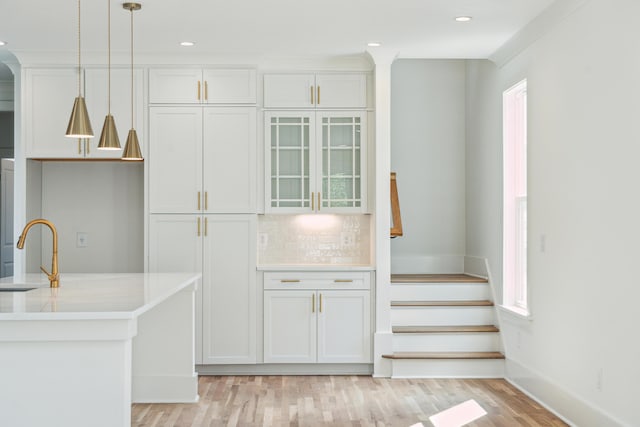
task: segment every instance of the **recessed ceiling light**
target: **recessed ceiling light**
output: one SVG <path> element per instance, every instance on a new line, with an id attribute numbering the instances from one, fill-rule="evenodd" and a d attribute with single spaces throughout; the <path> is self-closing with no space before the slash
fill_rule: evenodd
<path id="1" fill-rule="evenodd" d="M 381 45 L 381 43 L 377 42 L 369 42 L 367 45 L 370 47 L 380 47 Z"/>
<path id="2" fill-rule="evenodd" d="M 3 41 L 0 40 L 0 46 L 5 46 L 7 43 Z"/>
<path id="3" fill-rule="evenodd" d="M 458 22 L 468 22 L 472 20 L 472 17 L 470 16 L 458 16 L 454 19 Z"/>
<path id="4" fill-rule="evenodd" d="M 194 46 L 196 42 L 184 41 L 179 44 L 182 46 Z"/>

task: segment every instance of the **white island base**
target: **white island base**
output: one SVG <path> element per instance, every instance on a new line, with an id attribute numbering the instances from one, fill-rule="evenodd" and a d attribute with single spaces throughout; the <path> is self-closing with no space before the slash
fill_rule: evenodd
<path id="1" fill-rule="evenodd" d="M 60 289 L 40 288 L 26 292 L 0 292 L 0 425 L 13 427 L 54 426 L 102 426 L 106 427 L 131 426 L 131 402 L 198 402 L 197 375 L 194 370 L 194 293 L 200 276 L 193 274 L 124 274 L 120 275 L 62 275 Z M 1 281 L 0 288 L 34 284 L 33 279 Z M 44 286 L 39 280 L 36 286 Z"/>

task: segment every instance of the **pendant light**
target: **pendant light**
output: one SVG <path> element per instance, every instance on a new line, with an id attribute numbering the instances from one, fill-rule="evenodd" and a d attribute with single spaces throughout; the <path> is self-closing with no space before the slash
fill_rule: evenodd
<path id="1" fill-rule="evenodd" d="M 84 98 L 82 97 L 81 86 L 81 17 L 80 0 L 78 0 L 78 95 L 75 99 L 72 110 L 66 133 L 66 137 L 79 138 L 93 138 L 94 134 L 91 125 Z"/>
<path id="2" fill-rule="evenodd" d="M 123 153 L 122 160 L 144 160 L 141 152 L 136 130 L 135 131 L 134 124 L 134 68 L 133 64 L 134 54 L 133 56 L 134 48 L 133 40 L 134 38 L 133 11 L 141 9 L 141 3 L 123 3 L 123 8 L 130 11 L 131 21 L 131 102 L 131 128 L 129 131 L 125 146 Z"/>
<path id="3" fill-rule="evenodd" d="M 111 0 L 107 0 L 108 10 L 108 111 L 102 130 L 99 143 L 97 148 L 104 150 L 116 150 L 121 148 L 114 119 L 110 112 L 111 100 L 110 96 L 111 94 Z"/>

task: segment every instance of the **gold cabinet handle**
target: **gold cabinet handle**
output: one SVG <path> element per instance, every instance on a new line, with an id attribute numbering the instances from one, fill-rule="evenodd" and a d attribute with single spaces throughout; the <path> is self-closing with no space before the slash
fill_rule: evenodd
<path id="1" fill-rule="evenodd" d="M 315 209 L 315 194 L 313 191 L 311 194 L 311 210 L 314 211 Z"/>
<path id="2" fill-rule="evenodd" d="M 280 282 L 283 283 L 298 283 L 301 281 L 298 279 L 281 279 Z"/>
<path id="3" fill-rule="evenodd" d="M 208 81 L 204 81 L 204 100 L 207 101 L 208 101 Z"/>
<path id="4" fill-rule="evenodd" d="M 197 236 L 200 237 L 201 233 L 201 221 L 199 217 L 197 219 Z"/>
<path id="5" fill-rule="evenodd" d="M 318 192 L 318 211 L 320 211 L 321 207 L 321 194 L 322 193 Z"/>
<path id="6" fill-rule="evenodd" d="M 320 86 L 317 86 L 317 105 L 321 104 L 320 103 Z"/>
<path id="7" fill-rule="evenodd" d="M 199 80 L 197 83 L 197 100 L 200 101 L 201 97 L 201 83 Z"/>
<path id="8" fill-rule="evenodd" d="M 354 281 L 351 279 L 338 279 L 334 280 L 334 283 L 351 283 Z"/>
<path id="9" fill-rule="evenodd" d="M 207 237 L 208 233 L 208 218 L 205 217 L 204 222 L 204 236 Z"/>
<path id="10" fill-rule="evenodd" d="M 201 193 L 199 190 L 197 193 L 197 210 L 201 210 Z"/>
<path id="11" fill-rule="evenodd" d="M 322 309 L 323 305 L 322 300 L 322 295 L 320 292 L 319 297 L 319 312 L 322 313 Z"/>
<path id="12" fill-rule="evenodd" d="M 204 196 L 204 210 L 208 210 L 208 193 L 209 192 L 205 191 Z"/>
<path id="13" fill-rule="evenodd" d="M 85 150 L 87 155 L 91 154 L 90 153 L 90 143 L 89 139 L 85 139 Z"/>
<path id="14" fill-rule="evenodd" d="M 311 100 L 310 102 L 312 106 L 314 103 L 314 90 L 313 86 L 310 86 L 310 99 Z"/>
<path id="15" fill-rule="evenodd" d="M 315 293 L 313 293 L 312 296 L 312 313 L 315 313 Z"/>
<path id="16" fill-rule="evenodd" d="M 81 155 L 82 153 L 82 139 L 78 138 L 78 154 Z"/>

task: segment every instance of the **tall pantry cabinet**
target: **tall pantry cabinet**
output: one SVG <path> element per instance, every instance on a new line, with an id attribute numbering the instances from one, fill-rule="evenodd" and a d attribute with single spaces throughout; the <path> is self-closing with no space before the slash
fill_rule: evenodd
<path id="1" fill-rule="evenodd" d="M 177 70 L 168 71 L 157 69 L 149 72 L 150 101 L 149 114 L 149 272 L 188 271 L 202 272 L 203 278 L 196 300 L 196 364 L 256 364 L 256 215 L 256 127 L 255 70 L 189 70 L 182 73 Z M 184 79 L 173 82 L 171 76 L 178 77 L 185 74 L 195 74 L 195 94 L 182 94 L 176 88 L 183 86 Z M 225 93 L 216 95 L 217 88 L 224 89 Z"/>

